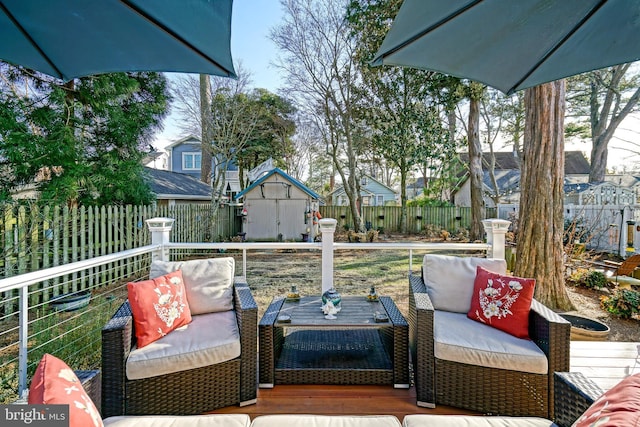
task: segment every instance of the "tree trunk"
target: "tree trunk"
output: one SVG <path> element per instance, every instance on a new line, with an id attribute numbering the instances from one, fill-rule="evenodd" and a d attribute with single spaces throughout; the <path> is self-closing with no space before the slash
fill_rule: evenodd
<path id="1" fill-rule="evenodd" d="M 523 148 L 523 157 L 521 181 L 521 194 L 519 216 L 519 229 L 517 237 L 517 260 L 515 268 L 515 274 L 522 277 L 532 277 L 536 279 L 535 298 L 552 309 L 572 310 L 572 304 L 566 291 L 564 279 L 563 220 L 564 131 L 565 85 L 564 79 L 525 90 L 526 121 Z"/>
<path id="2" fill-rule="evenodd" d="M 480 112 L 479 107 L 479 100 L 471 96 L 468 124 L 469 167 L 470 175 L 471 216 L 470 241 L 483 240 L 484 232 L 482 221 L 484 218 L 484 207 L 482 194 L 483 186 L 482 155 L 482 150 L 478 131 L 479 127 Z"/>
<path id="3" fill-rule="evenodd" d="M 201 181 L 211 185 L 212 151 L 210 146 L 212 142 L 211 133 L 211 107 L 212 97 L 210 81 L 210 75 L 200 74 L 200 103 L 201 125 Z M 213 189 L 216 197 L 216 189 Z"/>

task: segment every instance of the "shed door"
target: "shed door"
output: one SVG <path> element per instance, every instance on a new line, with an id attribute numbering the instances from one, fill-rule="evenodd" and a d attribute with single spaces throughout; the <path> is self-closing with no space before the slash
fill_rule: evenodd
<path id="1" fill-rule="evenodd" d="M 277 224 L 277 231 L 276 236 L 281 233 L 283 240 L 300 240 L 302 231 L 301 228 L 301 224 L 304 220 L 304 207 L 300 210 L 301 201 L 293 199 L 281 199 L 276 200 Z M 304 201 L 302 201 L 303 206 L 304 206 Z"/>
<path id="2" fill-rule="evenodd" d="M 258 199 L 247 202 L 248 216 L 248 224 L 246 224 L 246 228 L 247 238 L 251 240 L 255 239 L 259 240 L 270 239 L 274 239 L 277 233 L 275 233 L 276 215 L 276 205 L 274 200 L 264 199 Z"/>

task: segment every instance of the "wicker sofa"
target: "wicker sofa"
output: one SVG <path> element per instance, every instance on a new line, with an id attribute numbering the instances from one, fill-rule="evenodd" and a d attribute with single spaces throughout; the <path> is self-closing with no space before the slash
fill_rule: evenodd
<path id="1" fill-rule="evenodd" d="M 486 335 L 494 333 L 493 328 L 466 318 L 466 314 L 456 313 L 462 322 L 469 321 L 469 325 L 451 327 L 451 323 L 442 323 L 442 319 L 449 314 L 435 308 L 431 297 L 435 296 L 425 283 L 433 279 L 428 276 L 439 274 L 444 284 L 455 289 L 459 284 L 454 281 L 474 280 L 476 266 L 492 262 L 485 258 L 464 258 L 427 254 L 423 263 L 422 274 L 409 274 L 409 319 L 410 349 L 414 371 L 417 402 L 418 406 L 433 407 L 437 404 L 459 407 L 494 415 L 532 416 L 554 419 L 554 372 L 569 372 L 570 324 L 537 301 L 532 302 L 529 317 L 529 337 L 544 354 L 547 365 L 542 373 L 525 372 L 514 368 L 487 367 L 484 363 L 480 364 L 463 363 L 439 357 L 434 327 L 440 320 L 441 330 L 450 336 L 463 333 L 467 327 L 478 328 L 476 335 L 486 341 Z M 438 274 L 434 268 L 442 269 Z"/>
<path id="2" fill-rule="evenodd" d="M 242 277 L 234 277 L 232 281 L 232 292 L 233 310 L 240 338 L 240 356 L 218 363 L 141 379 L 129 379 L 127 375 L 127 360 L 137 344 L 131 307 L 128 300 L 122 304 L 102 330 L 102 417 L 110 417 L 118 415 L 161 415 L 165 414 L 176 415 L 202 414 L 221 407 L 255 403 L 257 388 L 257 306 L 246 280 Z M 204 329 L 221 328 L 214 319 L 211 323 L 197 323 Z M 196 324 L 196 319 L 203 315 L 193 315 L 194 320 L 189 326 Z"/>
<path id="3" fill-rule="evenodd" d="M 509 426 L 550 427 L 554 426 L 569 427 L 588 410 L 599 397 L 603 397 L 603 390 L 582 374 L 565 372 L 556 374 L 554 399 L 555 413 L 554 421 L 538 417 L 462 416 L 452 415 L 408 415 L 404 417 L 403 427 L 439 426 L 462 427 L 504 427 Z M 366 417 L 348 416 L 323 416 L 299 414 L 256 416 L 251 425 L 255 427 L 278 427 L 297 426 L 304 427 L 310 425 L 317 427 L 397 427 L 401 424 L 394 416 L 370 416 Z M 147 426 L 158 427 L 189 427 L 226 426 L 249 427 L 250 421 L 247 414 L 220 414 L 203 416 L 125 416 L 111 417 L 104 420 L 104 425 L 111 427 L 143 427 Z M 101 376 L 99 371 L 81 371 L 78 376 L 83 379 L 83 388 L 97 404 L 100 400 L 100 384 Z M 628 398 L 633 399 L 632 394 L 628 393 Z M 623 402 L 622 406 L 631 406 Z"/>

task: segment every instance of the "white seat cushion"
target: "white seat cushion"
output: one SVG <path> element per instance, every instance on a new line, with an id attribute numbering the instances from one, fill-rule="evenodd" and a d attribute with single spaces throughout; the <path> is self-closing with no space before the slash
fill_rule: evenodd
<path id="1" fill-rule="evenodd" d="M 506 417 L 484 416 L 468 416 L 446 415 L 437 415 L 411 414 L 405 416 L 403 422 L 403 427 L 429 427 L 433 426 L 444 427 L 512 427 L 552 427 L 557 425 L 551 421 L 546 419 L 533 417 Z"/>
<path id="2" fill-rule="evenodd" d="M 234 359 L 240 356 L 241 349 L 240 342 L 240 336 L 236 320 L 235 311 L 219 312 L 192 316 L 192 322 L 171 332 L 158 340 L 142 348 L 133 348 L 126 362 L 126 370 L 127 378 L 131 380 L 152 377 L 211 365 Z"/>
<path id="3" fill-rule="evenodd" d="M 399 420 L 394 416 L 389 415 L 357 416 L 335 416 L 313 415 L 291 415 L 267 415 L 255 417 L 250 427 L 401 427 Z"/>
<path id="4" fill-rule="evenodd" d="M 153 261 L 150 268 L 150 279 L 161 276 L 176 270 L 181 270 L 184 282 L 189 309 L 192 315 L 231 310 L 233 306 L 233 279 L 235 272 L 235 260 L 231 257 L 217 258 L 175 262 Z"/>
<path id="5" fill-rule="evenodd" d="M 548 374 L 548 362 L 545 354 L 533 341 L 519 338 L 492 327 L 483 324 L 470 319 L 464 314 L 435 310 L 434 315 L 434 335 L 435 343 L 434 354 L 438 359 L 480 366 L 497 368 L 537 374 Z"/>
<path id="6" fill-rule="evenodd" d="M 250 424 L 250 417 L 245 414 L 216 414 L 213 415 L 175 416 L 123 416 L 109 417 L 103 421 L 105 427 L 202 427 L 248 427 Z"/>
<path id="7" fill-rule="evenodd" d="M 476 274 L 477 266 L 481 266 L 487 270 L 502 275 L 506 274 L 506 261 L 502 259 L 450 256 L 446 255 L 428 254 L 423 257 L 423 279 L 429 296 L 435 309 L 467 314 L 470 308 Z"/>

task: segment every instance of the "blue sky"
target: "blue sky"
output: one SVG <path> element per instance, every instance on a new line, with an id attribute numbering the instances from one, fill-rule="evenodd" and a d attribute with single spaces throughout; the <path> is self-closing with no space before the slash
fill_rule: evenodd
<path id="1" fill-rule="evenodd" d="M 269 64 L 274 60 L 278 50 L 268 38 L 269 30 L 280 22 L 282 15 L 282 10 L 279 0 L 234 0 L 232 16 L 231 51 L 235 63 L 241 62 L 244 69 L 251 72 L 254 87 L 261 87 L 276 93 L 281 83 L 279 73 Z M 164 131 L 156 135 L 154 145 L 156 149 L 164 147 L 182 136 L 181 131 L 176 127 L 176 123 L 180 118 L 174 113 L 165 119 Z"/>

